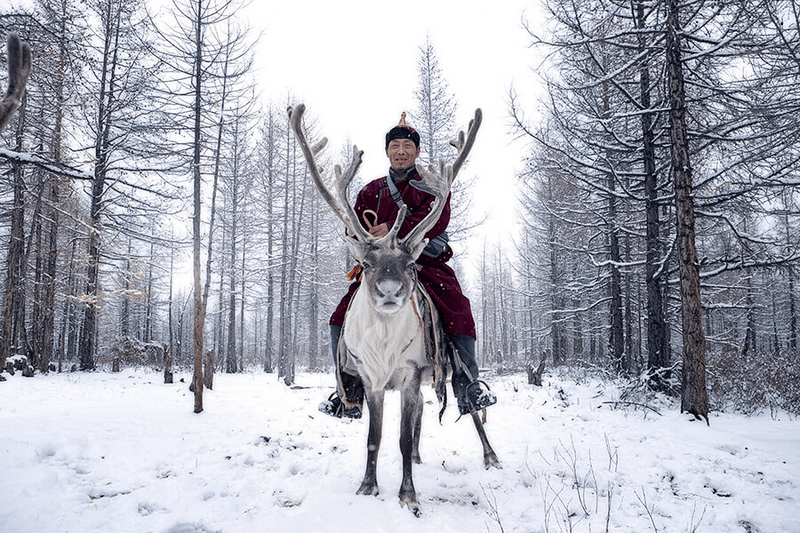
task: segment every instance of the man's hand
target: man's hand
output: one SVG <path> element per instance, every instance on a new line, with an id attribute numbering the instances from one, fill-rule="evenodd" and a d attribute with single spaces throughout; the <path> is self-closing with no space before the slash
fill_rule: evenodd
<path id="1" fill-rule="evenodd" d="M 369 233 L 373 236 L 379 238 L 383 237 L 388 234 L 389 230 L 387 223 L 383 223 L 378 225 L 374 226 L 369 229 Z"/>

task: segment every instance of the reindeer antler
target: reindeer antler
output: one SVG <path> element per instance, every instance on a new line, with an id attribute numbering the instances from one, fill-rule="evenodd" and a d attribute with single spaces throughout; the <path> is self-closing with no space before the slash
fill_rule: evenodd
<path id="1" fill-rule="evenodd" d="M 319 168 L 316 163 L 316 155 L 327 145 L 327 138 L 323 138 L 311 148 L 302 129 L 302 116 L 305 110 L 305 104 L 299 104 L 295 109 L 289 108 L 290 125 L 300 145 L 306 160 L 311 175 L 323 198 L 353 236 L 361 242 L 373 242 L 377 240 L 365 230 L 358 220 L 355 210 L 347 200 L 347 190 L 361 163 L 363 151 L 358 150 L 357 146 L 353 146 L 353 154 L 352 159 L 343 173 L 339 165 L 334 166 L 335 177 L 332 189 L 323 179 Z"/>
<path id="2" fill-rule="evenodd" d="M 418 167 L 418 172 L 423 179 L 412 184 L 415 188 L 432 195 L 435 199 L 431 206 L 431 211 L 426 218 L 411 230 L 402 241 L 413 247 L 416 241 L 421 240 L 424 236 L 437 222 L 445 205 L 447 196 L 458 172 L 469 154 L 473 145 L 482 120 L 482 112 L 479 107 L 475 112 L 474 118 L 470 121 L 467 132 L 459 131 L 457 139 L 450 142 L 458 151 L 456 159 L 452 165 L 447 165 L 444 160 L 440 160 L 440 168 L 438 173 L 431 164 L 427 170 Z"/>
<path id="3" fill-rule="evenodd" d="M 9 33 L 7 37 L 8 65 L 8 86 L 5 94 L 0 104 L 0 133 L 4 129 L 21 103 L 27 81 L 31 68 L 31 49 L 27 42 L 22 42 L 15 33 Z"/>
<path id="4" fill-rule="evenodd" d="M 476 108 L 474 118 L 469 122 L 466 138 L 464 132 L 460 131 L 456 140 L 451 141 L 450 144 L 458 150 L 458 154 L 456 160 L 453 165 L 453 179 L 454 179 L 470 152 L 474 143 L 477 133 L 482 121 L 482 112 L 480 108 Z"/>

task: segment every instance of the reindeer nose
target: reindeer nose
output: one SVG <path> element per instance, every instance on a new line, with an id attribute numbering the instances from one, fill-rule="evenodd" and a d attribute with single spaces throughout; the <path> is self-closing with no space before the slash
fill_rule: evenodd
<path id="1" fill-rule="evenodd" d="M 403 298 L 405 291 L 403 284 L 397 280 L 381 280 L 375 285 L 377 294 L 380 298 L 388 300 L 395 300 Z"/>

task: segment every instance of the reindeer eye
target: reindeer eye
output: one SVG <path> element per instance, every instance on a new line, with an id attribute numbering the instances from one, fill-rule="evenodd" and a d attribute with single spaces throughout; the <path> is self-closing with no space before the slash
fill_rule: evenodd
<path id="1" fill-rule="evenodd" d="M 370 264 L 368 262 L 364 261 L 362 261 L 361 264 L 363 269 L 365 269 L 370 268 Z"/>

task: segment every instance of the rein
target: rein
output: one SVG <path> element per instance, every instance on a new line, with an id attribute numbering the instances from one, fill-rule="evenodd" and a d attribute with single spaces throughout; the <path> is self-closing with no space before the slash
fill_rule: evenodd
<path id="1" fill-rule="evenodd" d="M 414 281 L 412 287 L 410 298 L 412 305 L 412 307 L 419 321 L 420 325 L 420 329 L 424 331 L 424 321 L 417 304 L 415 296 L 415 292 L 416 294 L 419 280 L 418 275 L 419 270 L 421 270 L 421 266 L 415 263 L 414 266 Z"/>

